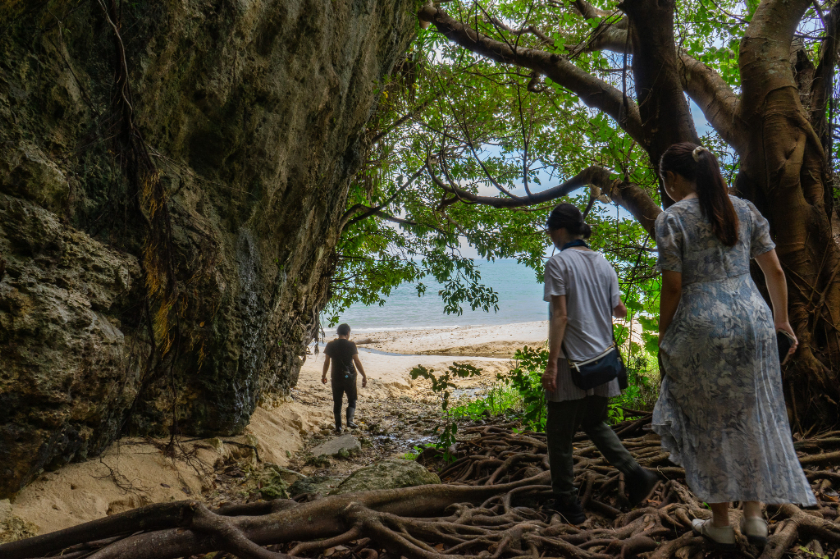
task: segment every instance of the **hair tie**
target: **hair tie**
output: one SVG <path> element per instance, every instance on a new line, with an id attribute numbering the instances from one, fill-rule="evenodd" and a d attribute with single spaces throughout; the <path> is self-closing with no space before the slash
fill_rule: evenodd
<path id="1" fill-rule="evenodd" d="M 705 151 L 707 151 L 704 147 L 700 146 L 697 146 L 692 152 L 692 156 L 695 161 L 699 162 L 700 158 L 700 154 Z"/>

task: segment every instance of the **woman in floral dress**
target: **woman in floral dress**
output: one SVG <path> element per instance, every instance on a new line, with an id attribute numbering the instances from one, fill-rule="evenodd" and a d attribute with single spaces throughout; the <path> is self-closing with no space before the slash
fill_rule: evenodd
<path id="1" fill-rule="evenodd" d="M 699 499 L 710 504 L 714 516 L 710 521 L 694 520 L 693 531 L 726 546 L 735 545 L 734 529 L 729 525 L 728 510 L 730 501 L 742 501 L 744 515 L 740 529 L 752 543 L 763 547 L 767 537 L 767 526 L 761 515 L 761 502 L 815 505 L 815 499 L 794 451 L 783 395 L 776 332 L 782 330 L 796 338 L 788 321 L 786 281 L 771 240 L 767 221 L 750 202 L 729 195 L 715 157 L 706 149 L 687 142 L 671 146 L 661 158 L 660 171 L 667 193 L 676 202 L 656 219 L 656 238 L 663 277 L 660 314 L 660 355 L 665 374 L 653 418 L 654 429 L 662 438 L 662 447 L 669 451 L 671 461 L 685 467 L 688 485 Z M 773 314 L 748 273 L 753 257 L 764 274 L 773 308 Z"/>

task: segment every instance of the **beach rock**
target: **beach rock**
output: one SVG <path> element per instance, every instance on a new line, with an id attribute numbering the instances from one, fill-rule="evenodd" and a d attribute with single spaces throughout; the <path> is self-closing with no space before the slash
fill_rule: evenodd
<path id="1" fill-rule="evenodd" d="M 38 526 L 23 520 L 12 513 L 12 506 L 9 499 L 0 500 L 0 544 L 6 543 L 34 536 L 38 533 Z"/>
<path id="2" fill-rule="evenodd" d="M 413 36 L 416 18 L 413 0 L 272 0 L 217 3 L 195 0 L 162 0 L 121 4 L 118 26 L 126 57 L 115 57 L 115 35 L 99 4 L 0 2 L 0 82 L 0 451 L 0 498 L 12 495 L 41 471 L 96 455 L 121 434 L 165 436 L 174 420 L 181 435 L 202 436 L 241 435 L 260 399 L 287 394 L 295 384 L 327 297 L 350 180 L 363 162 L 365 130 L 387 76 Z M 136 161 L 138 152 L 150 152 L 168 202 L 171 231 L 167 250 L 147 243 L 149 208 L 142 209 L 144 178 L 119 162 Z M 116 59 L 125 63 L 131 90 L 133 126 L 141 148 L 113 142 L 126 124 L 112 105 Z M 171 279 L 177 282 L 176 325 L 146 311 L 150 291 Z M 173 278 L 145 276 L 141 266 L 155 256 L 168 261 Z"/>
<path id="3" fill-rule="evenodd" d="M 389 459 L 356 471 L 329 494 L 335 495 L 354 492 L 381 489 L 391 489 L 441 483 L 440 478 L 415 461 L 396 459 Z"/>
<path id="4" fill-rule="evenodd" d="M 292 477 L 285 473 L 283 469 L 273 465 L 267 465 L 260 477 L 260 492 L 263 498 L 268 500 L 289 498 L 288 489 L 291 484 L 286 480 L 298 481 L 303 477 Z M 291 472 L 291 470 L 286 470 L 286 472 Z"/>
<path id="5" fill-rule="evenodd" d="M 299 472 L 292 470 L 273 464 L 268 464 L 267 469 L 273 470 L 279 478 L 283 480 L 283 482 L 290 486 L 299 481 L 307 479 L 307 476 Z"/>
<path id="6" fill-rule="evenodd" d="M 353 435 L 343 435 L 326 442 L 312 449 L 312 455 L 316 457 L 321 456 L 333 456 L 344 455 L 361 451 L 361 444 Z"/>
<path id="7" fill-rule="evenodd" d="M 288 494 L 291 498 L 304 494 L 311 494 L 321 497 L 327 495 L 333 490 L 340 485 L 345 478 L 338 476 L 312 476 L 299 480 L 291 485 L 287 490 Z"/>

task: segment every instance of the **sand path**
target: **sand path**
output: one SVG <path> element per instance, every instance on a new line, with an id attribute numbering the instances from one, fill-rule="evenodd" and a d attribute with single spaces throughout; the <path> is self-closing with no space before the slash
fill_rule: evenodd
<path id="1" fill-rule="evenodd" d="M 242 436 L 198 440 L 181 437 L 176 458 L 167 457 L 162 451 L 168 440 L 123 438 L 101 456 L 84 462 L 68 465 L 55 472 L 45 472 L 10 501 L 0 501 L 0 541 L 11 535 L 2 531 L 13 516 L 17 530 L 24 534 L 45 533 L 147 504 L 195 498 L 215 503 L 219 500 L 220 469 L 233 460 L 246 459 L 253 454 L 248 445 L 257 446 L 262 460 L 284 466 L 301 464 L 300 458 L 314 435 L 331 436 L 332 405 L 330 388 L 320 382 L 324 355 L 308 355 L 290 399 L 259 406 Z M 510 370 L 510 358 L 433 355 L 427 354 L 436 352 L 460 355 L 453 348 L 484 348 L 481 354 L 507 357 L 524 343 L 538 344 L 546 323 L 529 323 L 523 326 L 450 329 L 364 334 L 365 338 L 377 338 L 376 344 L 360 345 L 360 357 L 369 378 L 368 387 L 359 390 L 358 423 L 378 424 L 386 431 L 408 431 L 421 429 L 419 422 L 406 421 L 400 408 L 408 403 L 423 402 L 430 418 L 438 407 L 427 380 L 411 381 L 409 371 L 419 364 L 440 372 L 455 361 L 470 363 L 484 370 L 482 377 L 455 382 L 460 387 L 486 386 L 494 381 L 497 373 Z M 396 454 L 406 451 L 410 446 L 396 444 L 385 448 Z M 361 464 L 349 462 L 338 466 L 346 469 L 358 468 Z M 367 456 L 373 460 L 381 454 Z"/>

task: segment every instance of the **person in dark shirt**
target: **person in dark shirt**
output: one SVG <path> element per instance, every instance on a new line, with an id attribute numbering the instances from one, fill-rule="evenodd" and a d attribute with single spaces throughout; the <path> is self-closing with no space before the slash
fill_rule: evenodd
<path id="1" fill-rule="evenodd" d="M 348 402 L 346 413 L 347 427 L 356 429 L 357 425 L 353 421 L 355 412 L 357 396 L 356 373 L 357 368 L 362 378 L 362 387 L 366 387 L 367 380 L 355 343 L 349 340 L 350 326 L 346 324 L 340 324 L 337 329 L 338 338 L 328 343 L 324 349 L 325 359 L 322 377 L 322 381 L 325 385 L 327 381 L 327 372 L 331 364 L 331 382 L 333 397 L 336 434 L 341 434 L 342 429 L 341 412 L 344 394 L 346 393 Z"/>

